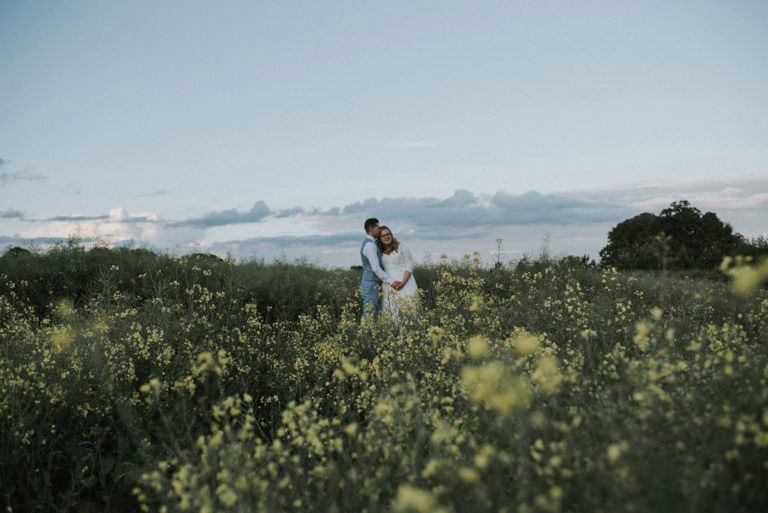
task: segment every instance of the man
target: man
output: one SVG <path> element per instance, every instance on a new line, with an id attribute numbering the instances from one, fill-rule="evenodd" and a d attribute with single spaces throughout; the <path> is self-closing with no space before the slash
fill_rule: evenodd
<path id="1" fill-rule="evenodd" d="M 360 252 L 363 270 L 360 286 L 363 305 L 362 312 L 364 318 L 374 314 L 379 310 L 380 284 L 396 287 L 400 284 L 384 271 L 381 259 L 381 253 L 376 242 L 379 232 L 379 221 L 375 218 L 370 218 L 364 221 L 364 229 L 366 233 L 366 237 L 363 241 Z"/>

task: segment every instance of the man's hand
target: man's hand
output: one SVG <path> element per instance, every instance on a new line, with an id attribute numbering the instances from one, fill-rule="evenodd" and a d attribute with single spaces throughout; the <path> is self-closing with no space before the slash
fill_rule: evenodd
<path id="1" fill-rule="evenodd" d="M 399 281 L 395 281 L 390 284 L 390 285 L 393 289 L 398 290 L 402 287 L 402 283 Z"/>

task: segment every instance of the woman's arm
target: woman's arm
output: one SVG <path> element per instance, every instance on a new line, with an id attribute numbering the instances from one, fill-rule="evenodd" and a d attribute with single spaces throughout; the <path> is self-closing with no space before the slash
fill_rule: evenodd
<path id="1" fill-rule="evenodd" d="M 411 253 L 408 247 L 402 244 L 401 243 L 399 250 L 401 253 L 403 259 L 403 263 L 404 271 L 403 276 L 401 280 L 401 284 L 400 288 L 406 284 L 412 275 L 413 267 L 413 258 Z"/>

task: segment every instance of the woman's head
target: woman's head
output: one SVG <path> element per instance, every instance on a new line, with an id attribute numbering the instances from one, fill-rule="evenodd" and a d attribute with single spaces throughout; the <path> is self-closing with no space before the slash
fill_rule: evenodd
<path id="1" fill-rule="evenodd" d="M 377 242 L 381 251 L 387 254 L 398 249 L 399 243 L 392 233 L 390 229 L 386 226 L 380 226 L 379 231 L 378 241 Z"/>

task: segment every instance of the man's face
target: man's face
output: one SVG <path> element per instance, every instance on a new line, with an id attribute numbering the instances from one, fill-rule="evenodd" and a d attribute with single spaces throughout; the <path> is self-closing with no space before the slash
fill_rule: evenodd
<path id="1" fill-rule="evenodd" d="M 379 224 L 375 224 L 370 227 L 368 234 L 374 238 L 378 238 L 380 230 Z"/>

